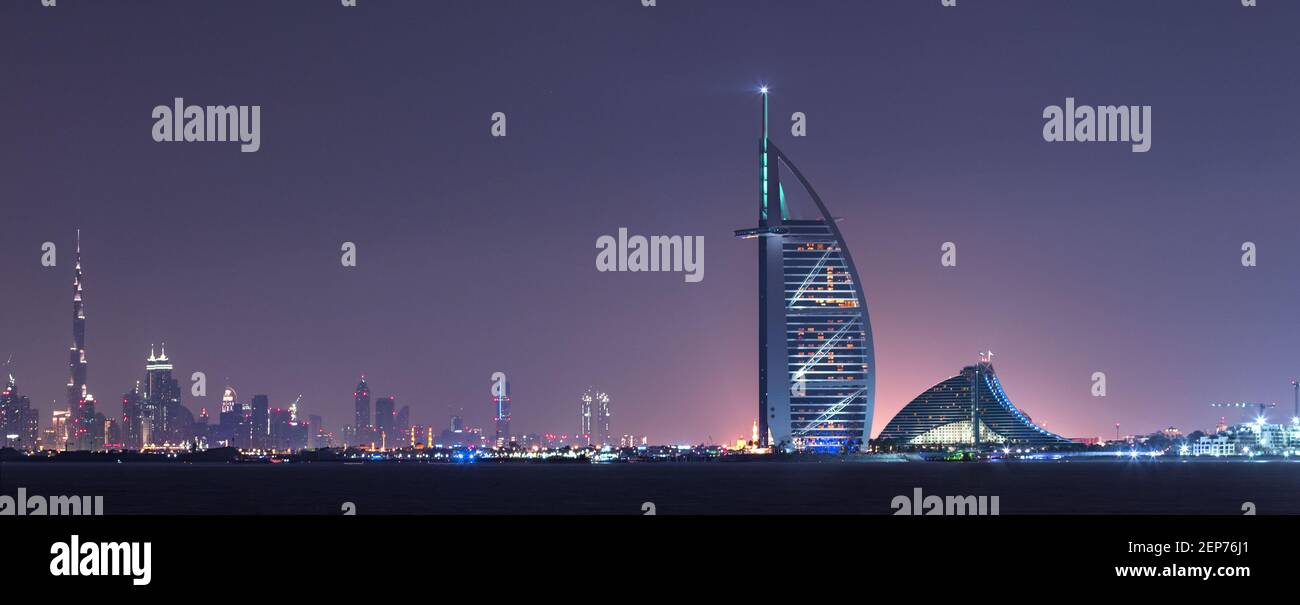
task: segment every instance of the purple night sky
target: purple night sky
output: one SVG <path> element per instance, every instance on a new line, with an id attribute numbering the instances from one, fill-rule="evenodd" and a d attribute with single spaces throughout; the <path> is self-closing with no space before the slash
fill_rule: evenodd
<path id="1" fill-rule="evenodd" d="M 731 230 L 756 224 L 759 83 L 771 85 L 775 136 L 837 215 L 862 276 L 875 333 L 879 387 L 873 435 L 910 399 L 990 348 L 1009 396 L 1037 421 L 1066 436 L 1110 436 L 1119 421 L 1125 433 L 1213 427 L 1217 400 L 1275 401 L 1290 413 L 1292 379 L 1300 375 L 1297 112 L 1300 3 L 1272 2 L 1247 11 L 1234 0 L 1165 2 L 969 1 L 947 10 L 936 0 L 662 0 L 652 9 L 635 0 L 474 1 L 363 0 L 347 10 L 328 0 L 76 1 L 4 0 L 0 5 L 0 272 L 0 353 L 47 423 L 69 377 L 73 229 L 83 228 L 90 389 L 110 413 L 143 371 L 150 344 L 166 342 L 191 409 L 217 412 L 223 382 L 284 407 L 301 392 L 303 414 L 321 414 L 332 431 L 351 421 L 353 387 L 364 372 L 376 396 L 394 394 L 416 423 L 444 426 L 450 408 L 462 408 L 472 426 L 491 422 L 490 375 L 500 369 L 511 378 L 515 432 L 575 433 L 579 395 L 590 383 L 612 394 L 614 433 L 648 434 L 652 443 L 747 437 L 757 409 L 757 271 L 753 241 L 734 241 Z M 1044 143 L 1041 112 L 1069 96 L 1084 104 L 1153 106 L 1152 151 L 1132 154 L 1127 144 Z M 195 104 L 261 105 L 261 151 L 241 154 L 236 143 L 154 143 L 150 111 L 176 97 Z M 633 233 L 705 236 L 705 280 L 688 285 L 678 273 L 597 273 L 594 241 L 622 227 Z M 199 369 L 208 375 L 208 397 L 188 397 L 188 376 Z M 807 113 L 808 137 L 789 137 L 789 114 Z M 940 268 L 940 244 L 958 244 L 958 268 Z M 358 244 L 358 268 L 339 266 L 343 241 Z M 59 244 L 58 268 L 39 265 L 44 241 Z M 1108 397 L 1090 397 L 1092 372 L 1108 373 Z M 508 137 L 490 137 L 490 115 L 508 114 Z M 1242 268 L 1240 246 L 1258 244 L 1259 267 Z"/>

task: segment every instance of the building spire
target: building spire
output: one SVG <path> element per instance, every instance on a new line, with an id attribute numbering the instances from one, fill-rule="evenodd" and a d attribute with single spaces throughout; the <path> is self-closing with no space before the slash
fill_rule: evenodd
<path id="1" fill-rule="evenodd" d="M 87 357 L 85 335 L 85 321 L 83 276 L 81 263 L 80 232 L 78 227 L 75 236 L 75 246 L 76 250 L 74 268 L 72 323 L 73 341 L 69 353 L 69 378 L 65 401 L 69 410 L 76 410 L 75 425 L 78 449 L 92 449 L 103 445 L 102 435 L 94 432 L 94 402 L 87 385 Z"/>
<path id="2" fill-rule="evenodd" d="M 769 185 L 768 164 L 769 166 L 768 147 L 768 89 L 765 85 L 760 87 L 759 91 L 762 97 L 762 103 L 760 120 L 762 135 L 760 142 L 760 220 L 766 220 L 767 216 Z"/>

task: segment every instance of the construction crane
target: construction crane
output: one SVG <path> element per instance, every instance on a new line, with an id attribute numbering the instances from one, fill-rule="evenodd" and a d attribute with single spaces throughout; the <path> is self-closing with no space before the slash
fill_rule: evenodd
<path id="1" fill-rule="evenodd" d="M 1234 402 L 1236 403 L 1212 403 L 1210 407 L 1223 408 L 1247 408 L 1256 407 L 1260 410 L 1257 419 L 1262 419 L 1265 415 L 1265 410 L 1278 407 L 1276 403 Z"/>
<path id="2" fill-rule="evenodd" d="M 289 405 L 289 410 L 291 413 L 291 422 L 297 422 L 297 416 L 298 404 L 301 400 L 303 395 L 299 394 L 293 403 Z"/>

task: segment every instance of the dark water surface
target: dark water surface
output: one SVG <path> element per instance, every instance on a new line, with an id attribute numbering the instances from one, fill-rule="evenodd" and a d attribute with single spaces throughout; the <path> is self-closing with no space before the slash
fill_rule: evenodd
<path id="1" fill-rule="evenodd" d="M 226 464 L 0 463 L 0 495 L 16 496 L 19 486 L 36 495 L 103 495 L 106 514 L 339 514 L 344 502 L 354 502 L 359 514 L 640 514 L 642 502 L 653 502 L 659 514 L 891 514 L 890 500 L 920 487 L 927 496 L 1000 496 L 1000 514 L 1241 514 L 1243 502 L 1253 502 L 1259 514 L 1300 514 L 1300 461 L 1155 460 L 1092 460 L 974 463 L 910 462 L 780 462 L 593 465 L 287 464 L 272 465 Z"/>

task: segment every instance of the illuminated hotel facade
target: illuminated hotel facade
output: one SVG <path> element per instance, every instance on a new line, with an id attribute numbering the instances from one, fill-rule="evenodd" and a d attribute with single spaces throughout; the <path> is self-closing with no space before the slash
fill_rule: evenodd
<path id="1" fill-rule="evenodd" d="M 1038 426 L 1012 403 L 1006 394 L 990 362 L 982 359 L 977 365 L 964 367 L 960 373 L 935 385 L 916 397 L 893 417 L 878 436 L 877 443 L 906 448 L 918 448 L 958 446 L 1018 446 L 1041 447 L 1067 445 L 1070 440 Z"/>
<path id="2" fill-rule="evenodd" d="M 741 239 L 757 239 L 759 275 L 759 444 L 785 449 L 830 450 L 858 447 L 866 443 L 870 435 L 875 393 L 874 347 L 869 317 L 860 279 L 847 246 L 833 218 L 806 178 L 768 136 L 768 95 L 765 87 L 762 92 L 762 135 L 759 146 L 760 178 L 758 227 L 738 230 L 734 234 Z M 796 206 L 795 195 L 808 198 L 811 203 Z M 782 179 L 792 182 L 789 199 Z"/>

